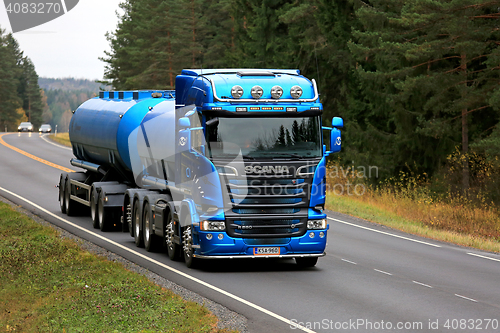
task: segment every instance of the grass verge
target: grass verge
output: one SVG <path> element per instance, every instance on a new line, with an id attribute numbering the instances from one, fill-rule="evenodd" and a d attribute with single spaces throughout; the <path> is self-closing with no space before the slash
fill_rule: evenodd
<path id="1" fill-rule="evenodd" d="M 54 134 L 49 135 L 49 139 L 50 139 L 58 143 L 66 146 L 71 147 L 71 143 L 69 137 L 69 133 L 65 132 L 67 133 L 58 133 L 56 137 Z"/>
<path id="2" fill-rule="evenodd" d="M 485 210 L 473 210 L 444 204 L 420 203 L 409 198 L 396 198 L 390 195 L 382 195 L 369 192 L 361 196 L 336 195 L 330 192 L 327 196 L 326 208 L 330 210 L 360 218 L 409 233 L 425 237 L 491 252 L 500 252 L 500 242 L 477 234 L 478 230 L 474 229 L 461 232 L 446 230 L 451 227 L 445 224 L 453 219 L 455 214 L 461 214 L 466 211 L 472 225 L 479 225 L 473 220 L 488 220 L 499 228 L 498 217 Z"/>
<path id="3" fill-rule="evenodd" d="M 160 332 L 227 332 L 216 329 L 218 319 L 206 309 L 195 303 L 185 301 L 170 291 L 159 287 L 144 277 L 124 269 L 121 264 L 111 262 L 81 250 L 74 241 L 60 238 L 55 230 L 41 225 L 0 201 L 0 330 L 28 332 Z"/>

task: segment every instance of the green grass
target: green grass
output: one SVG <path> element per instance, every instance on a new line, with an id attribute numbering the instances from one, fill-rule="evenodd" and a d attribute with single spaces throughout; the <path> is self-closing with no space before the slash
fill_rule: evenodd
<path id="1" fill-rule="evenodd" d="M 35 332 L 209 332 L 222 332 L 216 328 L 217 320 L 209 311 L 195 303 L 185 301 L 170 291 L 161 288 L 140 275 L 128 271 L 120 264 L 111 262 L 80 249 L 74 241 L 60 238 L 55 230 L 41 225 L 7 205 L 0 202 L 0 331 Z"/>
<path id="2" fill-rule="evenodd" d="M 500 252 L 500 242 L 494 239 L 477 235 L 473 230 L 470 232 L 458 232 L 451 229 L 454 227 L 438 222 L 441 220 L 452 220 L 457 211 L 464 210 L 463 207 L 452 207 L 452 205 L 420 203 L 413 200 L 400 198 L 394 198 L 387 196 L 377 195 L 372 193 L 365 196 L 340 196 L 332 193 L 328 193 L 327 198 L 326 208 L 331 210 L 367 220 L 409 233 L 437 240 L 475 248 L 491 252 Z M 479 212 L 473 217 L 479 219 L 486 215 L 489 220 L 496 219 L 484 212 Z M 437 219 L 434 217 L 439 214 L 444 215 Z"/>
<path id="3" fill-rule="evenodd" d="M 58 133 L 56 137 L 54 134 L 49 135 L 49 137 L 50 139 L 59 143 L 66 146 L 71 147 L 71 143 L 69 139 L 69 133 L 65 132 L 67 133 Z"/>

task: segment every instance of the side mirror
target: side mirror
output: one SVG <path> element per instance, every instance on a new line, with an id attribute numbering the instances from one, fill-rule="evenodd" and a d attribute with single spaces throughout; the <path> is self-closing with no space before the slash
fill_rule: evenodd
<path id="1" fill-rule="evenodd" d="M 337 128 L 343 128 L 343 119 L 339 117 L 333 117 L 332 120 L 332 127 Z"/>
<path id="2" fill-rule="evenodd" d="M 186 117 L 183 117 L 178 120 L 178 125 L 181 127 L 185 128 L 189 128 L 191 126 L 190 119 Z"/>

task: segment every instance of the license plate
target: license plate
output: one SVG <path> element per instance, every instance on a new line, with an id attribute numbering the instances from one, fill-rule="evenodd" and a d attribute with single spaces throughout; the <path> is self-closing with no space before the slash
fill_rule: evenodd
<path id="1" fill-rule="evenodd" d="M 280 253 L 280 247 L 256 247 L 258 248 L 254 248 L 254 255 L 279 255 Z"/>

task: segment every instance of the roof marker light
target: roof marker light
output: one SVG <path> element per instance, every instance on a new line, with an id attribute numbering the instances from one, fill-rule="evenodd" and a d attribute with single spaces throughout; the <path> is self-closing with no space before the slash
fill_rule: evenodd
<path id="1" fill-rule="evenodd" d="M 242 87 L 238 85 L 232 87 L 231 92 L 232 97 L 236 99 L 240 99 L 242 97 L 243 93 L 244 92 Z"/>
<path id="2" fill-rule="evenodd" d="M 302 95 L 303 91 L 301 87 L 296 85 L 290 89 L 290 93 L 293 99 L 299 99 Z"/>
<path id="3" fill-rule="evenodd" d="M 251 91 L 251 95 L 254 99 L 258 99 L 262 97 L 263 93 L 263 88 L 257 85 L 253 87 L 252 87 Z"/>
<path id="4" fill-rule="evenodd" d="M 280 99 L 283 94 L 283 89 L 279 86 L 275 86 L 271 88 L 271 95 L 273 99 Z"/>

